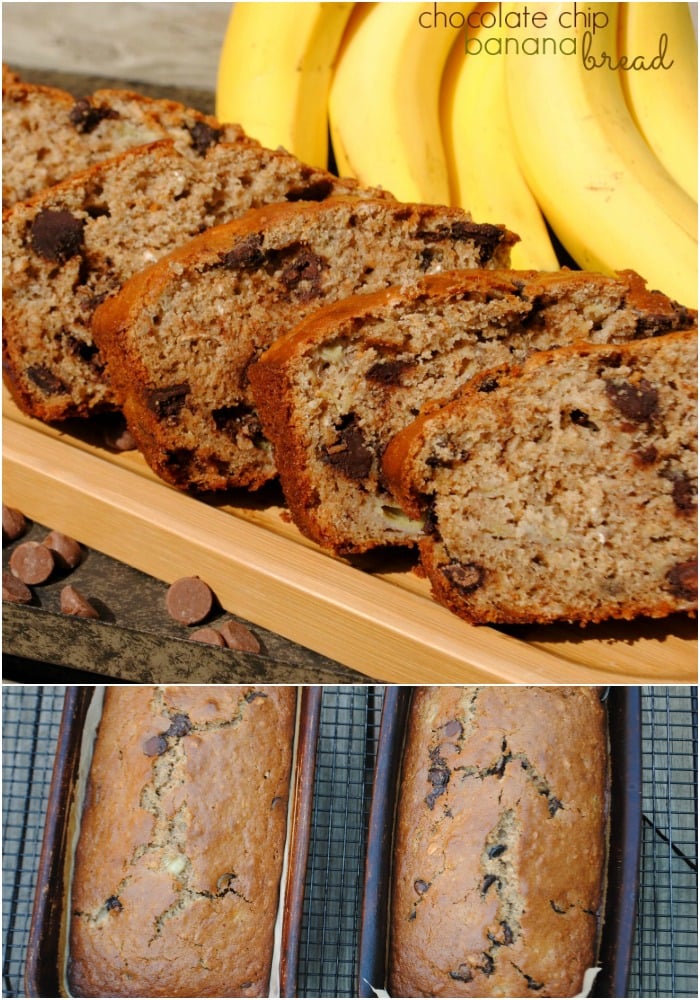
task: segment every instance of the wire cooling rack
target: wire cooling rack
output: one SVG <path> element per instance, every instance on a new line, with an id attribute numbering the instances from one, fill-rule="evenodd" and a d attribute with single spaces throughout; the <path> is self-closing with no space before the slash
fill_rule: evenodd
<path id="1" fill-rule="evenodd" d="M 643 688 L 643 776 L 644 808 L 639 907 L 629 997 L 697 997 L 697 692 L 696 688 Z M 354 997 L 365 840 L 383 692 L 381 687 L 324 687 L 315 782 L 315 800 L 298 971 L 300 997 Z M 24 964 L 48 791 L 64 691 L 61 686 L 3 687 L 3 996 L 23 997 Z"/>

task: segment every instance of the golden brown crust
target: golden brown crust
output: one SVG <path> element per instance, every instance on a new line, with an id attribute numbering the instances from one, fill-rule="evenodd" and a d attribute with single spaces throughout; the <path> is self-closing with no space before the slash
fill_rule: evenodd
<path id="1" fill-rule="evenodd" d="M 80 833 L 71 906 L 69 979 L 73 996 L 266 996 L 286 828 L 296 696 L 295 688 L 191 687 L 108 688 L 94 755 Z"/>
<path id="2" fill-rule="evenodd" d="M 608 802 L 606 716 L 596 688 L 416 688 L 410 715 L 401 778 L 395 842 L 392 896 L 389 993 L 394 996 L 525 996 L 571 996 L 580 991 L 585 969 L 594 965 L 603 898 Z"/>

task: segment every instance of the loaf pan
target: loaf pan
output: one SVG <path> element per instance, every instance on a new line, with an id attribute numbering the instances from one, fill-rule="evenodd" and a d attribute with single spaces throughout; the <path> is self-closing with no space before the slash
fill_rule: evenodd
<path id="1" fill-rule="evenodd" d="M 84 733 L 92 727 L 90 717 L 97 709 L 99 687 L 68 687 L 66 693 L 59 731 L 37 877 L 37 885 L 30 927 L 25 974 L 26 996 L 31 997 L 68 997 L 62 972 L 65 910 L 69 890 L 73 823 L 79 810 L 78 787 Z M 271 995 L 294 996 L 306 865 L 310 835 L 316 749 L 322 689 L 318 687 L 299 688 L 296 759 L 292 779 L 293 796 L 287 842 L 287 863 L 283 878 L 281 949 L 272 974 Z"/>
<path id="2" fill-rule="evenodd" d="M 607 708 L 610 749 L 610 831 L 606 904 L 599 955 L 599 972 L 590 993 L 592 997 L 626 997 L 635 923 L 641 838 L 641 690 L 637 687 L 612 687 L 600 689 Z M 369 822 L 358 965 L 358 997 L 386 996 L 387 962 L 393 831 L 405 730 L 413 687 L 392 687 L 386 689 L 382 712 Z"/>

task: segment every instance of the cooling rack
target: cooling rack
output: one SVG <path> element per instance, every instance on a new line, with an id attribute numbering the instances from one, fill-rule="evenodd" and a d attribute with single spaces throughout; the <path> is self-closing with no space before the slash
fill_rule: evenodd
<path id="1" fill-rule="evenodd" d="M 640 869 L 640 893 L 629 997 L 698 997 L 697 906 L 697 690 L 693 687 L 646 687 L 642 689 L 643 727 L 643 842 Z M 315 805 L 307 875 L 298 974 L 300 997 L 354 997 L 365 840 L 383 692 L 382 686 L 342 686 L 323 689 L 315 786 Z M 23 997 L 24 966 L 44 818 L 64 690 L 61 686 L 4 686 L 3 690 L 3 996 Z"/>

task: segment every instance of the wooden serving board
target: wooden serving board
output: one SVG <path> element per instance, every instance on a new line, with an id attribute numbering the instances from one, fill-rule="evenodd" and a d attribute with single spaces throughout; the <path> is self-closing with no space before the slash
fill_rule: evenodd
<path id="1" fill-rule="evenodd" d="M 282 503 L 277 496 L 229 495 L 209 503 L 178 492 L 157 479 L 138 452 L 112 453 L 80 434 L 61 431 L 23 416 L 4 390 L 3 447 L 3 499 L 29 517 L 71 535 L 91 547 L 168 583 L 183 575 L 198 575 L 212 587 L 224 608 L 376 680 L 391 683 L 690 683 L 697 683 L 697 634 L 694 620 L 679 615 L 663 621 L 642 620 L 594 627 L 553 626 L 505 631 L 466 624 L 430 599 L 428 584 L 400 561 L 363 568 L 331 557 L 303 538 L 291 523 Z"/>

